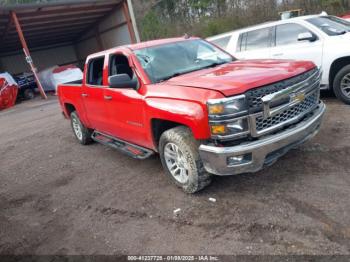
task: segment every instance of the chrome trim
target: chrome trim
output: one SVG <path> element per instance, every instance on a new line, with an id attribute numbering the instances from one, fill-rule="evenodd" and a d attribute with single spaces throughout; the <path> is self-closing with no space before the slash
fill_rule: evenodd
<path id="1" fill-rule="evenodd" d="M 301 102 L 297 99 L 292 99 L 302 92 L 304 94 L 309 92 L 313 89 L 316 84 L 320 86 L 321 77 L 322 73 L 321 70 L 316 70 L 315 73 L 305 80 L 301 82 L 289 87 L 279 91 L 265 96 L 261 98 L 263 103 L 263 115 L 265 119 L 266 119 L 280 113 L 297 104 Z M 271 103 L 289 97 L 290 99 L 289 103 L 283 105 L 271 111 Z M 316 82 L 309 86 L 311 80 L 314 80 L 314 78 L 317 78 Z"/>
<path id="2" fill-rule="evenodd" d="M 283 127 L 297 122 L 300 120 L 315 109 L 318 105 L 319 104 L 316 104 L 308 110 L 303 112 L 295 117 L 291 118 L 286 121 L 280 123 L 264 129 L 260 131 L 257 130 L 257 124 L 256 122 L 257 118 L 264 116 L 262 112 L 251 115 L 249 115 L 249 119 L 251 130 L 251 136 L 254 137 L 258 137 L 266 134 L 278 129 L 283 128 Z M 282 112 L 287 110 L 298 104 L 294 104 L 284 109 Z M 314 95 L 314 91 L 313 93 L 310 93 L 305 96 L 305 99 L 310 96 Z M 318 94 L 317 101 L 319 101 L 319 93 L 317 90 Z"/>
<path id="3" fill-rule="evenodd" d="M 272 164 L 279 157 L 290 149 L 300 144 L 313 137 L 319 130 L 326 107 L 323 103 L 320 103 L 318 108 L 313 113 L 313 115 L 292 127 L 278 133 L 260 139 L 252 142 L 248 141 L 239 145 L 230 147 L 217 147 L 213 145 L 206 145 L 202 144 L 199 148 L 199 152 L 205 168 L 207 172 L 219 175 L 229 175 L 253 172 L 255 172 L 263 168 L 266 163 L 267 159 L 266 159 L 269 154 L 278 150 L 282 150 L 283 152 L 272 159 Z M 242 164 L 234 165 L 227 165 L 227 157 L 246 155 L 247 154 L 251 154 L 251 161 Z"/>

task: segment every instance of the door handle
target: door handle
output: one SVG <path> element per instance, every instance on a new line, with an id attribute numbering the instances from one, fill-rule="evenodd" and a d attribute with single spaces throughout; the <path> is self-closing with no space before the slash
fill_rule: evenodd
<path id="1" fill-rule="evenodd" d="M 104 99 L 107 100 L 112 100 L 112 96 L 104 96 Z"/>
<path id="2" fill-rule="evenodd" d="M 82 93 L 81 96 L 83 97 L 87 97 L 89 95 L 85 93 Z"/>
<path id="3" fill-rule="evenodd" d="M 275 53 L 277 54 L 273 54 L 273 56 L 281 56 L 285 54 L 283 53 Z"/>

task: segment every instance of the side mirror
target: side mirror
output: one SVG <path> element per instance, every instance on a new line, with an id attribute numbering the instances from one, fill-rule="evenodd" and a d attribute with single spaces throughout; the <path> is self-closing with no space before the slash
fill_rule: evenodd
<path id="1" fill-rule="evenodd" d="M 128 74 L 118 74 L 116 75 L 110 76 L 108 80 L 109 80 L 109 84 L 110 88 L 130 88 L 135 89 L 138 87 L 138 83 L 137 78 L 131 79 Z"/>
<path id="2" fill-rule="evenodd" d="M 313 34 L 309 32 L 304 32 L 306 33 L 300 33 L 298 36 L 298 41 L 308 41 L 313 42 L 317 40 L 317 37 Z"/>

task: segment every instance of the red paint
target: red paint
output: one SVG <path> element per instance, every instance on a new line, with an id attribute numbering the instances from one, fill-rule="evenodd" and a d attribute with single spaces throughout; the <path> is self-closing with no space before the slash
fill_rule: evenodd
<path id="1" fill-rule="evenodd" d="M 18 90 L 18 86 L 14 84 L 12 85 L 8 84 L 8 83 L 5 78 L 0 78 L 0 110 L 4 109 L 9 108 L 15 105 L 16 97 L 17 99 Z"/>
<path id="2" fill-rule="evenodd" d="M 314 63 L 304 61 L 274 60 L 255 60 L 237 61 L 214 68 L 201 70 L 173 78 L 158 84 L 151 83 L 132 51 L 137 49 L 179 41 L 187 41 L 183 38 L 176 38 L 151 41 L 112 49 L 94 54 L 88 57 L 84 72 L 86 71 L 87 64 L 91 58 L 105 56 L 103 79 L 103 87 L 93 87 L 86 84 L 86 77 L 84 73 L 83 85 L 79 86 L 61 85 L 58 89 L 59 100 L 66 117 L 69 117 L 65 104 L 72 104 L 76 109 L 80 118 L 86 126 L 141 146 L 156 150 L 152 132 L 152 119 L 160 119 L 175 122 L 189 127 L 196 139 L 209 139 L 210 136 L 206 103 L 208 99 L 219 98 L 244 93 L 245 91 L 289 78 L 314 68 Z M 140 85 L 140 90 L 108 88 L 108 72 L 109 56 L 116 53 L 120 53 L 128 56 L 130 66 L 134 68 L 135 72 L 139 79 Z M 111 96 L 112 100 L 105 100 L 103 96 Z M 88 97 L 81 97 L 84 93 Z"/>

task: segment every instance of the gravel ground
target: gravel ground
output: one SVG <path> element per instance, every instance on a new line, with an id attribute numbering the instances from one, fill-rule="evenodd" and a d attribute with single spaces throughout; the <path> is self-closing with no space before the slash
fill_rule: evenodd
<path id="1" fill-rule="evenodd" d="M 311 141 L 299 148 L 290 152 L 272 166 L 255 174 L 215 178 L 211 186 L 196 195 L 187 195 L 173 185 L 163 172 L 158 155 L 143 161 L 133 159 L 100 144 L 82 146 L 75 141 L 68 121 L 63 119 L 55 97 L 46 102 L 38 99 L 22 103 L 11 109 L 0 112 L 0 254 L 350 254 L 350 207 L 349 203 L 350 185 L 350 108 L 330 96 L 325 99 L 328 109 L 326 117 L 320 133 Z M 175 217 L 173 211 L 179 208 L 180 212 Z M 215 204 L 207 199 L 216 198 Z"/>

